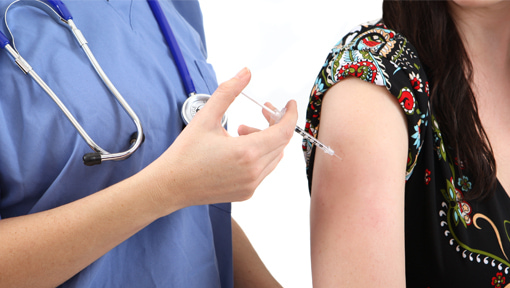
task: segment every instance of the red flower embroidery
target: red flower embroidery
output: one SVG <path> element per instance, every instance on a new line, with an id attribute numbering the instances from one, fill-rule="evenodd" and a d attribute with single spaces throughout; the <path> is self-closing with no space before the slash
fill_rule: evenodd
<path id="1" fill-rule="evenodd" d="M 415 90 L 419 90 L 421 85 L 421 83 L 418 78 L 415 78 L 411 80 L 411 83 L 413 87 Z"/>
<path id="2" fill-rule="evenodd" d="M 419 75 L 413 72 L 412 71 L 409 75 L 411 84 L 414 90 L 419 91 L 417 92 L 422 92 L 423 84 L 421 79 Z"/>
<path id="3" fill-rule="evenodd" d="M 505 277 L 503 277 L 503 273 L 501 272 L 500 272 L 496 274 L 496 276 L 492 278 L 492 282 L 491 284 L 495 287 L 504 287 L 501 285 L 504 285 L 506 281 Z"/>
<path id="4" fill-rule="evenodd" d="M 427 168 L 425 171 L 425 184 L 428 185 L 430 183 L 431 179 L 429 176 L 431 175 L 431 170 L 430 172 Z"/>
<path id="5" fill-rule="evenodd" d="M 377 70 L 376 66 L 372 63 L 368 61 L 362 61 L 358 63 L 350 63 L 345 65 L 340 68 L 337 74 L 338 80 L 344 79 L 346 77 L 350 75 L 358 78 L 365 79 L 373 83 L 377 74 Z"/>
<path id="6" fill-rule="evenodd" d="M 415 101 L 414 96 L 411 91 L 407 88 L 403 88 L 400 93 L 398 100 L 400 104 L 406 112 L 407 113 L 413 113 L 414 111 L 415 105 Z"/>
<path id="7" fill-rule="evenodd" d="M 380 44 L 379 42 L 371 40 L 363 39 L 363 43 L 367 46 L 370 47 L 374 47 Z"/>
<path id="8" fill-rule="evenodd" d="M 458 161 L 460 160 L 456 157 L 455 156 L 454 161 L 455 165 L 459 167 L 462 171 L 463 170 L 465 169 L 465 165 L 464 165 L 463 161 Z"/>

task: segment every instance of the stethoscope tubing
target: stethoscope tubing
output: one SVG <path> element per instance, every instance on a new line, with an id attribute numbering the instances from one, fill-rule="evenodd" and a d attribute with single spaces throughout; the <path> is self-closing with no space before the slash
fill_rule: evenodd
<path id="1" fill-rule="evenodd" d="M 114 160 L 121 160 L 127 158 L 135 151 L 136 151 L 143 141 L 143 129 L 140 121 L 137 115 L 113 84 L 99 64 L 97 60 L 88 46 L 86 41 L 81 32 L 77 28 L 72 19 L 71 18 L 67 20 L 68 24 L 76 38 L 98 74 L 104 83 L 115 97 L 119 103 L 125 110 L 128 115 L 132 118 L 137 130 L 137 136 L 134 144 L 127 150 L 122 152 L 114 153 L 107 152 L 96 144 L 91 146 L 95 151 L 101 153 L 101 161 Z M 90 146 L 94 141 L 87 142 Z M 87 136 L 88 139 L 93 140 Z"/>
<path id="2" fill-rule="evenodd" d="M 92 53 L 84 36 L 74 23 L 72 15 L 62 1 L 58 0 L 46 0 L 49 4 L 39 0 L 14 0 L 7 8 L 5 14 L 5 25 L 12 38 L 12 47 L 8 39 L 0 30 L 0 42 L 1 48 L 5 48 L 15 60 L 15 62 L 25 74 L 29 74 L 43 89 L 47 93 L 63 112 L 89 146 L 95 152 L 86 154 L 83 158 L 85 165 L 92 165 L 99 164 L 103 161 L 112 160 L 120 160 L 125 159 L 137 150 L 144 140 L 143 129 L 138 117 L 109 79 Z M 37 3 L 42 4 L 42 8 L 47 11 L 50 16 L 56 16 L 58 22 L 62 21 L 72 32 L 75 38 L 85 53 L 96 72 L 113 95 L 131 118 L 136 126 L 137 132 L 133 134 L 130 140 L 131 145 L 128 150 L 115 153 L 110 153 L 96 144 L 58 97 L 25 60 L 21 56 L 15 47 L 14 37 L 7 24 L 7 13 L 10 7 L 19 2 L 26 2 L 32 4 Z M 188 97 L 181 110 L 182 117 L 187 125 L 194 116 L 205 104 L 211 95 L 203 94 L 197 94 L 195 87 L 182 53 L 173 32 L 163 11 L 162 10 L 158 0 L 147 0 L 168 46 L 172 55 Z M 222 126 L 226 125 L 227 118 L 225 114 L 222 119 Z"/>
<path id="3" fill-rule="evenodd" d="M 165 15 L 161 8 L 160 4 L 158 0 L 147 0 L 148 3 L 152 11 L 172 54 L 185 88 L 187 95 L 191 96 L 196 93 L 196 90 L 185 61 L 181 50 Z"/>
<path id="4" fill-rule="evenodd" d="M 135 139 L 127 150 L 115 153 L 111 153 L 100 147 L 87 133 L 59 98 L 25 60 L 21 56 L 15 47 L 14 38 L 7 24 L 7 12 L 11 6 L 18 2 L 22 2 L 24 0 L 15 0 L 7 8 L 5 14 L 5 24 L 13 39 L 13 46 L 11 46 L 8 38 L 0 31 L 0 43 L 9 53 L 14 58 L 15 62 L 25 74 L 30 75 L 43 90 L 44 90 L 63 112 L 89 146 L 96 153 L 88 153 L 83 158 L 85 165 L 92 165 L 99 164 L 103 161 L 116 160 L 122 160 L 127 158 L 139 148 L 143 141 L 143 130 L 139 118 L 115 87 L 101 67 L 88 46 L 85 38 L 81 32 L 76 26 L 72 19 L 72 17 L 65 5 L 60 0 L 47 0 L 53 8 L 41 1 L 37 0 L 33 1 L 44 5 L 54 13 L 58 15 L 63 22 L 68 25 L 74 36 L 89 59 L 90 62 L 103 82 L 132 119 L 136 127 L 137 131 Z"/>
<path id="5" fill-rule="evenodd" d="M 171 53 L 178 70 L 186 92 L 188 96 L 188 98 L 183 104 L 181 111 L 181 115 L 184 122 L 187 125 L 196 114 L 205 104 L 211 96 L 207 94 L 197 94 L 196 89 L 179 45 L 158 0 L 147 0 L 148 3 L 153 13 Z M 222 118 L 221 125 L 226 127 L 227 121 L 227 115 L 225 114 Z"/>
<path id="6" fill-rule="evenodd" d="M 73 34 L 86 54 L 97 73 L 110 91 L 131 118 L 135 125 L 137 130 L 136 139 L 129 149 L 123 152 L 111 153 L 103 149 L 98 145 L 94 143 L 88 135 L 86 141 L 93 150 L 100 153 L 101 161 L 116 160 L 120 160 L 125 159 L 137 150 L 142 143 L 144 135 L 141 123 L 137 115 L 111 81 L 101 67 L 97 60 L 88 46 L 88 43 L 80 30 L 76 27 L 71 14 L 62 1 L 58 0 L 47 0 L 63 19 L 67 20 L 67 23 Z M 86 136 L 86 133 L 83 129 L 83 132 Z"/>
<path id="7" fill-rule="evenodd" d="M 5 48 L 6 46 L 10 44 L 10 42 L 6 36 L 0 31 L 0 42 L 1 48 Z"/>

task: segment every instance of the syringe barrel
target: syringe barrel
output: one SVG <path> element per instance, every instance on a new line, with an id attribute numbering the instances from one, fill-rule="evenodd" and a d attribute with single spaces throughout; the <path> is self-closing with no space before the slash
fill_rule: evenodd
<path id="1" fill-rule="evenodd" d="M 296 132 L 304 138 L 315 144 L 318 148 L 322 150 L 326 153 L 332 155 L 334 155 L 334 151 L 328 146 L 325 145 L 318 140 L 314 137 L 308 133 L 298 126 L 295 127 L 295 132 Z"/>
<path id="2" fill-rule="evenodd" d="M 298 126 L 295 127 L 295 132 L 296 132 L 308 140 L 309 140 L 316 142 L 313 140 L 316 140 L 313 136 L 308 133 Z"/>

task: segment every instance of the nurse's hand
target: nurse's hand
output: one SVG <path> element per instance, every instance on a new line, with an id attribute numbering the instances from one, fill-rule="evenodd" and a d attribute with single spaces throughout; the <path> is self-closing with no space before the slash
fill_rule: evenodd
<path id="1" fill-rule="evenodd" d="M 251 73 L 245 68 L 230 80 L 220 85 L 207 103 L 193 119 L 167 151 L 153 163 L 147 167 L 160 182 L 157 191 L 153 191 L 151 195 L 167 214 L 173 210 L 189 206 L 216 203 L 242 201 L 250 198 L 258 185 L 276 166 L 283 156 L 284 149 L 291 139 L 297 120 L 297 109 L 295 101 L 289 101 L 286 107 L 287 111 L 278 124 L 274 124 L 262 131 L 243 126 L 239 130 L 241 136 L 232 138 L 221 125 L 221 119 L 229 106 L 250 81 Z"/>
<path id="2" fill-rule="evenodd" d="M 250 72 L 244 69 L 240 74 L 220 86 L 213 96 L 168 150 L 159 158 L 139 173 L 102 190 L 70 203 L 45 211 L 17 217 L 3 218 L 0 223 L 0 287 L 57 287 L 107 252 L 157 219 L 184 207 L 203 204 L 237 201 L 248 199 L 262 179 L 273 170 L 282 156 L 284 148 L 291 138 L 297 117 L 296 104 L 291 101 L 287 106 L 287 112 L 281 121 L 265 130 L 236 137 L 229 136 L 220 123 L 222 116 L 235 98 L 249 82 Z M 61 193 L 72 193 L 72 189 L 67 192 L 66 187 L 61 187 Z"/>

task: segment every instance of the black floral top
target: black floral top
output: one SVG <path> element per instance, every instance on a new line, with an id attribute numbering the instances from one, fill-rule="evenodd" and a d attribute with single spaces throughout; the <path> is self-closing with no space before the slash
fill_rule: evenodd
<path id="1" fill-rule="evenodd" d="M 499 183 L 494 197 L 483 201 L 463 201 L 463 194 L 471 189 L 472 183 L 468 176 L 458 177 L 459 166 L 456 160 L 450 157 L 429 102 L 429 83 L 413 46 L 403 36 L 378 23 L 359 26 L 347 35 L 333 48 L 319 74 L 312 91 L 307 113 L 306 132 L 318 137 L 322 97 L 329 88 L 342 79 L 351 76 L 385 87 L 397 98 L 407 117 L 409 133 L 409 145 L 406 180 L 405 221 L 407 287 L 506 287 L 510 282 L 510 199 Z M 305 140 L 303 144 L 307 166 L 307 174 L 310 188 L 312 179 L 315 150 L 315 146 Z"/>

